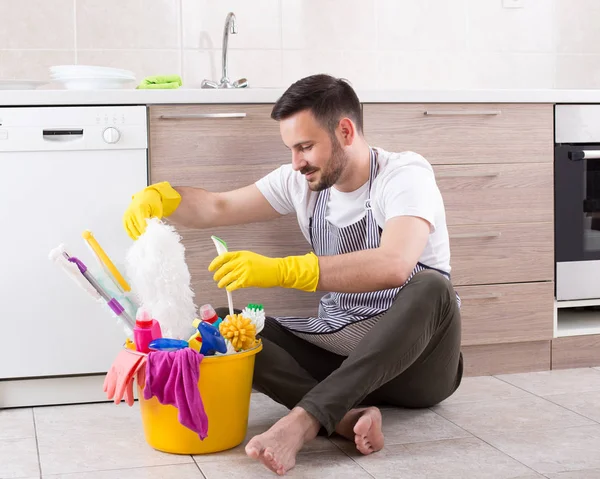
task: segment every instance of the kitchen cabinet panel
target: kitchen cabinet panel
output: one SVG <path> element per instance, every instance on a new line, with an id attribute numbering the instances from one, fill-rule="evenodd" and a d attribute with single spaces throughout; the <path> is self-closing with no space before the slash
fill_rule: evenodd
<path id="1" fill-rule="evenodd" d="M 578 336 L 555 338 L 552 342 L 552 369 L 565 369 L 569 368 L 594 367 L 600 366 L 600 333 L 593 335 Z"/>
<path id="2" fill-rule="evenodd" d="M 432 164 L 522 163 L 553 162 L 553 105 L 549 104 L 364 104 L 363 109 L 364 127 L 367 140 L 371 145 L 381 147 L 389 151 L 414 151 L 422 155 Z"/>
<path id="3" fill-rule="evenodd" d="M 254 171 L 255 165 L 266 164 L 276 167 L 291 161 L 291 154 L 282 141 L 279 131 L 279 123 L 270 118 L 272 105 L 237 104 L 219 105 L 160 105 L 150 107 L 150 154 L 154 175 L 164 175 L 165 169 L 169 175 L 180 170 L 194 172 L 196 167 L 233 166 L 248 175 L 247 183 L 256 178 Z M 197 181 L 196 177 L 187 181 Z"/>
<path id="4" fill-rule="evenodd" d="M 449 230 L 451 254 L 451 274 L 454 285 L 469 285 L 518 282 L 553 281 L 554 274 L 553 224 L 549 223 L 520 223 L 450 226 Z"/>
<path id="5" fill-rule="evenodd" d="M 553 163 L 544 163 L 453 165 L 434 165 L 436 180 L 444 201 L 448 225 L 524 222 L 553 222 Z"/>
<path id="6" fill-rule="evenodd" d="M 505 344 L 494 344 L 463 347 L 462 351 L 464 359 L 464 377 L 539 371 L 550 370 L 551 352 L 551 341 L 536 341 L 534 342 L 524 342 Z"/>
<path id="7" fill-rule="evenodd" d="M 550 340 L 553 336 L 553 295 L 554 287 L 551 281 L 541 283 L 503 284 L 455 287 L 461 299 L 462 337 L 462 345 L 473 345 Z"/>

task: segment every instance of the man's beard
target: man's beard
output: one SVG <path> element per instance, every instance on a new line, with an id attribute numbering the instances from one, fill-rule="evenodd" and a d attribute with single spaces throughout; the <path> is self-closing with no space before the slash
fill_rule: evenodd
<path id="1" fill-rule="evenodd" d="M 331 157 L 326 170 L 321 169 L 321 176 L 317 184 L 309 183 L 309 188 L 313 191 L 321 191 L 331 187 L 336 183 L 337 183 L 344 171 L 348 163 L 346 154 L 338 142 L 337 138 L 333 137 L 332 140 L 332 148 Z M 310 173 L 311 169 L 305 172 Z"/>

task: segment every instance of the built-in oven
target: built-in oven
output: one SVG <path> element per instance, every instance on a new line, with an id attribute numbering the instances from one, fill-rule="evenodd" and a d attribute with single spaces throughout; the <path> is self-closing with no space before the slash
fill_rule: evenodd
<path id="1" fill-rule="evenodd" d="M 600 105 L 555 105 L 555 168 L 554 173 L 556 288 L 556 300 L 561 301 L 600 299 Z"/>

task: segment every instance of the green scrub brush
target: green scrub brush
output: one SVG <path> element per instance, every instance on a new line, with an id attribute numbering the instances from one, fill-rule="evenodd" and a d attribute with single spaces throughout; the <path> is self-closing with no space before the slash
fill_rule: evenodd
<path id="1" fill-rule="evenodd" d="M 264 328 L 265 318 L 265 314 L 264 309 L 262 304 L 248 304 L 248 306 L 242 311 L 241 315 L 250 319 L 256 327 L 256 335 Z"/>

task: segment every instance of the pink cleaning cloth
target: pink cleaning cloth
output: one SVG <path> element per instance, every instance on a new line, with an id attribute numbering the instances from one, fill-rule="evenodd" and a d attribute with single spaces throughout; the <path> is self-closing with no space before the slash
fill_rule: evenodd
<path id="1" fill-rule="evenodd" d="M 148 353 L 145 380 L 145 386 L 143 392 L 145 400 L 155 396 L 161 404 L 174 405 L 178 410 L 178 418 L 180 423 L 198 434 L 201 440 L 207 437 L 208 427 L 208 418 L 205 412 L 198 386 L 200 370 L 200 364 L 204 356 L 190 348 L 186 348 L 173 351 L 155 351 Z"/>

